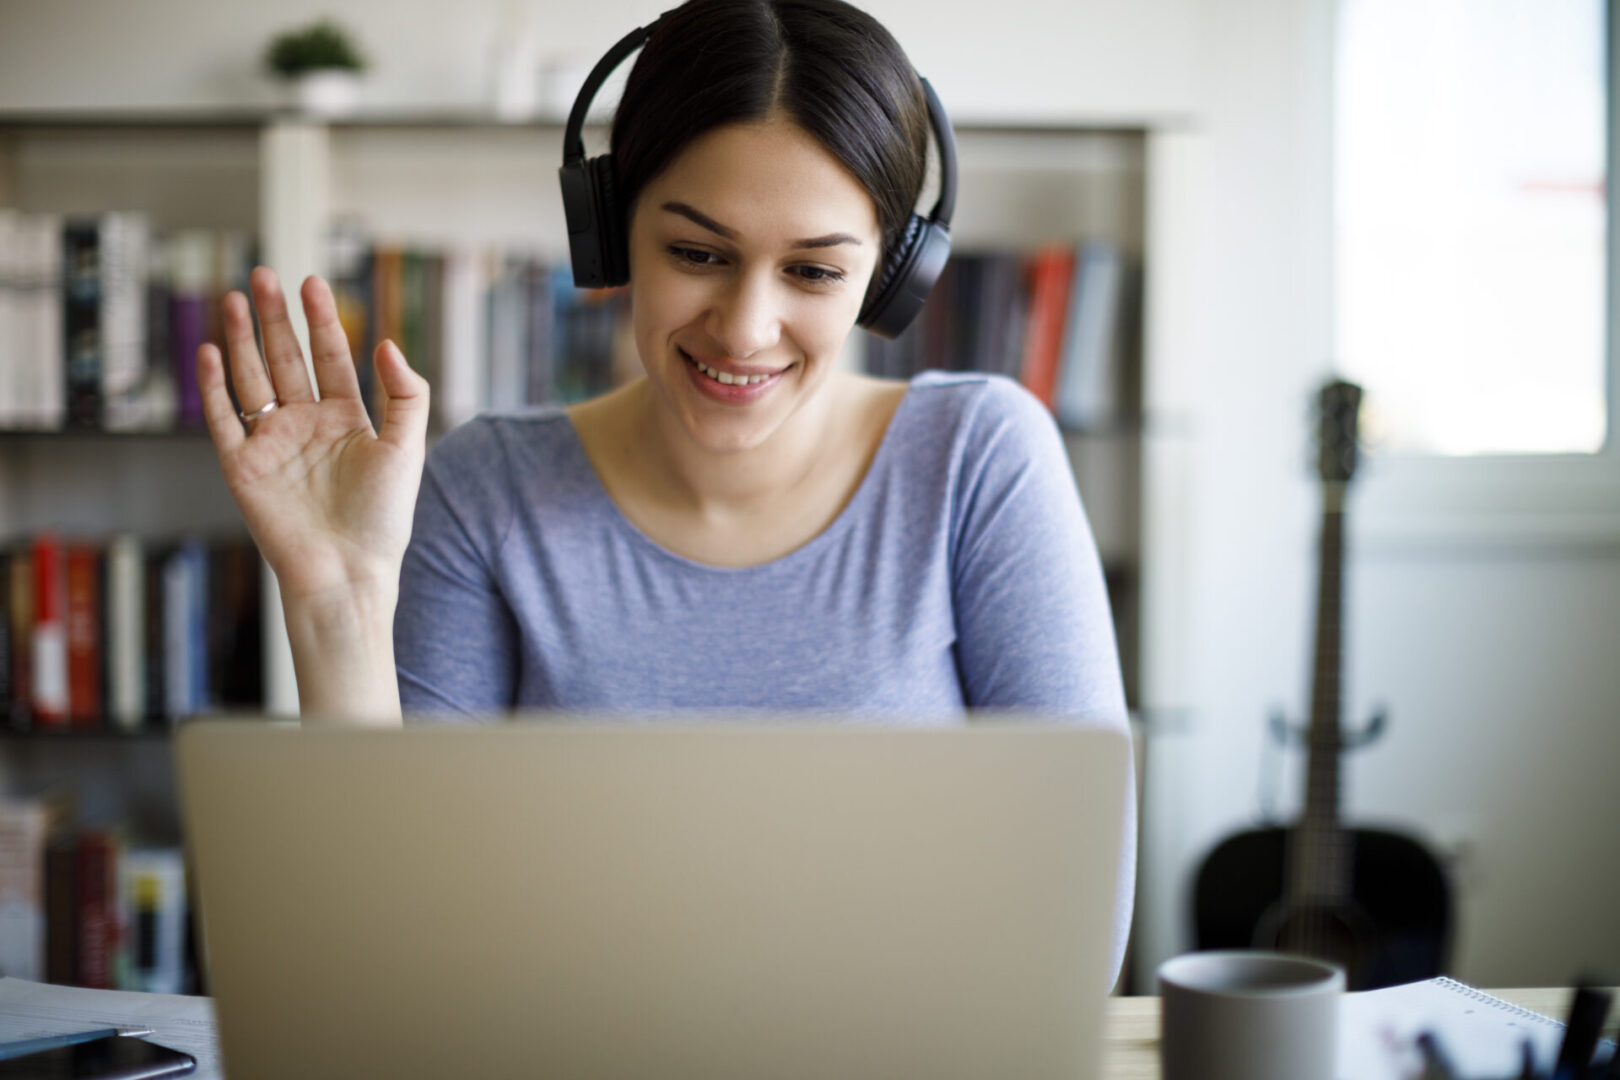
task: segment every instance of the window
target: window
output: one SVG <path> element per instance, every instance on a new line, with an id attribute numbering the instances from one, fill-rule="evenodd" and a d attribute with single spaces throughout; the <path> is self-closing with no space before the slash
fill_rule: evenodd
<path id="1" fill-rule="evenodd" d="M 1375 450 L 1432 455 L 1593 454 L 1603 449 L 1608 431 L 1608 257 L 1606 27 L 1603 0 L 1340 0 L 1337 34 L 1335 145 L 1338 368 L 1367 389 L 1361 428 Z"/>

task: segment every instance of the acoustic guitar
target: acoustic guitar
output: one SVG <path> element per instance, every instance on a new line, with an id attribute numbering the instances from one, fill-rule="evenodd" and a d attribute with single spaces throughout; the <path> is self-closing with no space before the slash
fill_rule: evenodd
<path id="1" fill-rule="evenodd" d="M 1293 827 L 1275 826 L 1242 832 L 1225 839 L 1209 853 L 1196 876 L 1194 896 L 1196 948 L 1258 948 L 1304 954 L 1342 964 L 1350 990 L 1392 985 L 1431 977 L 1444 971 L 1450 942 L 1452 890 L 1443 867 L 1420 842 L 1399 832 L 1346 826 L 1340 822 L 1341 752 L 1372 742 L 1384 727 L 1381 714 L 1359 733 L 1347 736 L 1341 725 L 1340 689 L 1345 495 L 1355 468 L 1360 387 L 1334 380 L 1320 392 L 1319 456 L 1323 506 L 1310 719 L 1303 736 L 1307 751 L 1304 808 Z M 1273 729 L 1286 739 L 1286 724 Z"/>

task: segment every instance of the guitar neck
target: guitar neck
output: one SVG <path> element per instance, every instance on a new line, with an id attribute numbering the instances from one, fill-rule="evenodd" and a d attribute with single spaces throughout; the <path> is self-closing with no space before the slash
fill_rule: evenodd
<path id="1" fill-rule="evenodd" d="M 1330 481 L 1324 485 L 1324 503 L 1319 559 L 1318 593 L 1310 720 L 1307 737 L 1307 765 L 1304 812 L 1296 830 L 1290 869 L 1290 894 L 1296 901 L 1345 896 L 1349 891 L 1349 861 L 1344 832 L 1339 822 L 1342 737 L 1340 679 L 1342 663 L 1343 537 L 1343 505 L 1346 483 Z"/>

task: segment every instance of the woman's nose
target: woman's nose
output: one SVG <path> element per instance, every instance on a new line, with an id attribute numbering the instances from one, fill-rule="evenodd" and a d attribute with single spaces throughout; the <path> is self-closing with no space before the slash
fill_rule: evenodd
<path id="1" fill-rule="evenodd" d="M 775 346 L 780 339 L 780 314 L 776 309 L 772 285 L 767 275 L 742 274 L 736 276 L 711 309 L 706 330 L 731 359 L 743 360 Z"/>

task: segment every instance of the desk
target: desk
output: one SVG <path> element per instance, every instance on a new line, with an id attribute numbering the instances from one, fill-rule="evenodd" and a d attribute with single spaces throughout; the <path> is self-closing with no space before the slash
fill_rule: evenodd
<path id="1" fill-rule="evenodd" d="M 1116 997 L 1108 999 L 1105 1033 L 1103 1080 L 1160 1080 L 1158 1053 L 1159 1023 L 1159 999 L 1155 997 Z M 1567 988 L 1555 989 L 1496 989 L 1488 992 L 1511 1003 L 1560 1020 L 1564 1017 L 1573 991 Z M 1613 1038 L 1620 1023 L 1620 1016 L 1611 1015 L 1606 1026 L 1606 1036 Z"/>

